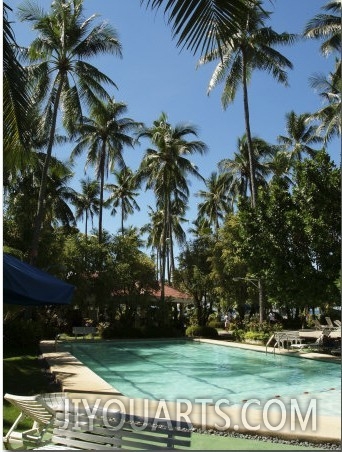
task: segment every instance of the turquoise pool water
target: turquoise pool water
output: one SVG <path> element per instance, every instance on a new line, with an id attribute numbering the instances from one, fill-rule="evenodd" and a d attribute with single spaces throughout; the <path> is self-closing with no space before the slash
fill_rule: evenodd
<path id="1" fill-rule="evenodd" d="M 126 396 L 140 398 L 174 400 L 182 398 L 193 400 L 203 398 L 210 398 L 214 400 L 228 399 L 230 405 L 239 404 L 246 400 L 254 398 L 265 400 L 279 396 L 284 399 L 295 398 L 304 400 L 314 396 L 319 402 L 320 414 L 331 415 L 340 415 L 341 411 L 340 395 L 341 391 L 341 369 L 339 364 L 264 353 L 205 343 L 186 341 L 145 341 L 82 342 L 63 344 L 63 348 L 68 351 Z"/>

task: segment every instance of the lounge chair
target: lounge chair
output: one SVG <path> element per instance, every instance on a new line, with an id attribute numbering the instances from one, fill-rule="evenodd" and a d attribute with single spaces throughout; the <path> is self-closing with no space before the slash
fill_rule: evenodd
<path id="1" fill-rule="evenodd" d="M 329 325 L 322 325 L 317 319 L 313 319 L 314 324 L 316 329 L 319 330 L 320 330 L 326 334 L 327 334 L 335 328 L 334 326 L 330 327 Z"/>
<path id="2" fill-rule="evenodd" d="M 303 350 L 308 349 L 308 350 L 313 349 L 317 350 L 322 348 L 322 345 L 317 343 L 317 341 L 315 342 L 307 343 L 295 344 L 291 344 L 291 349 Z"/>
<path id="3" fill-rule="evenodd" d="M 62 403 L 65 398 L 64 393 L 51 393 L 32 396 L 21 396 L 10 394 L 5 394 L 4 399 L 20 410 L 20 414 L 19 415 L 7 433 L 3 438 L 3 443 L 7 449 L 13 449 L 32 447 L 39 444 L 44 433 L 55 415 L 55 411 Z M 23 431 L 18 430 L 20 422 L 25 418 L 30 418 L 33 422 L 32 426 L 29 430 Z"/>
<path id="4" fill-rule="evenodd" d="M 334 320 L 335 325 L 340 328 L 341 328 L 341 321 L 339 320 Z"/>
<path id="5" fill-rule="evenodd" d="M 93 415 L 89 416 L 89 411 L 79 405 L 75 408 L 71 403 L 67 403 L 64 410 L 57 410 L 53 423 L 53 429 L 49 442 L 33 450 L 103 450 L 120 448 L 125 449 L 173 449 L 190 447 L 190 441 L 191 431 L 183 426 L 178 426 L 176 421 L 159 420 L 151 418 L 145 419 L 130 416 L 116 411 L 112 411 L 90 407 Z"/>
<path id="6" fill-rule="evenodd" d="M 297 349 L 301 350 L 305 349 L 326 352 L 336 348 L 335 342 L 336 336 L 333 331 L 328 334 L 326 334 L 323 330 L 321 334 L 314 343 L 310 343 L 292 344 L 291 347 L 293 349 Z"/>
<path id="7" fill-rule="evenodd" d="M 330 317 L 325 317 L 325 318 L 327 322 L 328 327 L 332 330 L 334 330 L 338 328 L 338 324 L 337 326 L 335 326 Z"/>
<path id="8" fill-rule="evenodd" d="M 319 330 L 323 330 L 324 326 L 320 324 L 320 322 L 316 319 L 312 319 L 313 322 L 316 329 Z"/>

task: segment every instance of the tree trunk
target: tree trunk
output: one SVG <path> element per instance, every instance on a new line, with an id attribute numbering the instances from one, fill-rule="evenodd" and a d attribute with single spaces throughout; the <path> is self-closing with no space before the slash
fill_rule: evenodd
<path id="1" fill-rule="evenodd" d="M 88 228 L 88 211 L 86 208 L 85 221 L 85 237 L 87 240 Z"/>
<path id="2" fill-rule="evenodd" d="M 175 268 L 174 256 L 173 241 L 172 231 L 170 229 L 170 282 L 172 286 L 172 284 L 173 276 Z"/>
<path id="3" fill-rule="evenodd" d="M 264 320 L 264 302 L 263 285 L 261 280 L 259 277 L 258 281 L 259 299 L 259 320 L 261 324 Z"/>
<path id="4" fill-rule="evenodd" d="M 166 237 L 168 230 L 168 213 L 169 209 L 168 202 L 168 196 L 165 192 L 164 201 L 164 215 L 163 224 L 162 239 L 161 254 L 162 252 L 161 259 L 161 301 L 164 302 L 165 300 L 165 285 L 166 263 L 166 241 L 167 237 Z"/>
<path id="5" fill-rule="evenodd" d="M 102 243 L 102 234 L 103 212 L 103 200 L 104 184 L 105 162 L 105 143 L 103 143 L 101 152 L 100 169 L 100 200 L 99 205 L 100 203 L 99 210 L 99 228 L 98 235 L 99 233 L 98 239 L 99 243 Z"/>
<path id="6" fill-rule="evenodd" d="M 250 129 L 249 110 L 248 98 L 247 83 L 246 63 L 245 62 L 244 53 L 243 55 L 243 95 L 244 111 L 246 132 L 249 161 L 250 178 L 251 194 L 251 206 L 254 207 L 256 206 L 256 191 L 255 176 L 254 157 L 254 153 L 251 133 Z"/>
<path id="7" fill-rule="evenodd" d="M 33 235 L 31 246 L 30 255 L 30 261 L 31 265 L 34 265 L 36 261 L 38 255 L 39 243 L 41 232 L 42 225 L 44 217 L 45 203 L 45 198 L 47 183 L 47 177 L 48 171 L 50 164 L 53 145 L 55 134 L 57 120 L 58 108 L 64 81 L 64 77 L 62 76 L 58 87 L 54 104 L 53 111 L 52 121 L 46 156 L 43 168 L 38 200 L 37 213 L 35 219 Z"/>
<path id="8" fill-rule="evenodd" d="M 121 234 L 124 235 L 124 211 L 123 204 L 122 202 L 121 211 Z"/>

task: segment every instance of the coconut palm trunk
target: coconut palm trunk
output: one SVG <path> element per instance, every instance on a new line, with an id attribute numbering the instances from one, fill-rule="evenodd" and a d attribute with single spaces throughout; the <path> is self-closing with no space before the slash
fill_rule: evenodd
<path id="1" fill-rule="evenodd" d="M 87 240 L 88 232 L 88 209 L 86 209 L 85 216 L 85 236 Z"/>
<path id="2" fill-rule="evenodd" d="M 165 287 L 166 267 L 166 260 L 167 242 L 168 228 L 169 220 L 168 222 L 169 212 L 169 195 L 168 190 L 165 190 L 164 195 L 164 211 L 163 228 L 162 237 L 161 260 L 161 302 L 165 301 Z"/>
<path id="3" fill-rule="evenodd" d="M 174 251 L 174 247 L 172 234 L 170 234 L 170 273 L 169 280 L 171 283 L 172 285 L 173 276 L 175 268 Z"/>
<path id="4" fill-rule="evenodd" d="M 54 105 L 50 132 L 48 145 L 44 164 L 42 174 L 41 182 L 38 199 L 37 214 L 36 214 L 32 241 L 30 253 L 30 261 L 31 265 L 35 264 L 38 253 L 40 236 L 42 226 L 44 217 L 45 201 L 46 190 L 47 184 L 47 176 L 50 164 L 54 139 L 56 128 L 59 103 L 63 87 L 64 79 L 62 75 L 56 94 Z"/>
<path id="5" fill-rule="evenodd" d="M 255 174 L 254 155 L 250 125 L 249 106 L 248 98 L 247 79 L 247 67 L 243 53 L 242 61 L 243 65 L 242 70 L 243 94 L 244 114 L 246 133 L 248 152 L 249 158 L 250 180 L 251 202 L 251 206 L 254 207 L 256 206 L 256 193 Z"/>
<path id="6" fill-rule="evenodd" d="M 103 215 L 104 193 L 104 189 L 105 167 L 106 145 L 105 141 L 103 141 L 102 146 L 102 148 L 100 160 L 100 191 L 99 212 L 99 221 L 98 242 L 102 244 L 103 230 L 102 232 L 103 222 Z"/>
<path id="7" fill-rule="evenodd" d="M 121 234 L 124 235 L 124 209 L 122 204 L 121 215 Z"/>

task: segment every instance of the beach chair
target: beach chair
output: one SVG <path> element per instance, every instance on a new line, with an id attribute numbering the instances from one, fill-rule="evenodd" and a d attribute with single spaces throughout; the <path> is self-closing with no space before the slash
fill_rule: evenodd
<path id="1" fill-rule="evenodd" d="M 332 321 L 330 317 L 325 317 L 328 327 L 332 330 L 335 330 L 337 328 Z"/>
<path id="2" fill-rule="evenodd" d="M 334 320 L 335 325 L 340 328 L 341 328 L 341 321 L 339 320 Z"/>
<path id="3" fill-rule="evenodd" d="M 312 323 L 313 322 L 316 329 L 319 330 L 323 330 L 324 327 L 323 327 L 317 319 L 312 319 Z"/>
<path id="4" fill-rule="evenodd" d="M 179 426 L 176 421 L 150 418 L 141 418 L 124 414 L 118 411 L 112 411 L 93 407 L 83 408 L 78 404 L 76 408 L 72 403 L 65 403 L 65 410 L 57 410 L 53 423 L 53 432 L 49 434 L 50 440 L 42 446 L 33 450 L 82 450 L 133 449 L 143 450 L 148 449 L 182 449 L 190 446 L 191 429 L 185 430 L 183 426 Z M 89 416 L 89 408 L 92 414 Z"/>
<path id="5" fill-rule="evenodd" d="M 313 319 L 314 324 L 316 329 L 319 330 L 320 330 L 326 334 L 327 334 L 335 328 L 333 325 L 332 329 L 329 325 L 322 325 L 317 319 Z"/>
<path id="6" fill-rule="evenodd" d="M 319 338 L 313 343 L 307 343 L 295 344 L 291 345 L 291 349 L 296 349 L 301 350 L 306 349 L 314 351 L 320 351 L 324 353 L 326 352 L 330 352 L 334 349 L 336 349 L 336 345 L 335 343 L 337 338 L 342 336 L 336 331 L 331 331 L 327 334 L 323 331 Z"/>
<path id="7" fill-rule="evenodd" d="M 309 350 L 317 350 L 322 348 L 322 344 L 323 332 L 322 332 L 321 336 L 317 338 L 315 342 L 298 343 L 292 344 L 290 346 L 291 349 L 302 350 L 308 349 Z"/>
<path id="8" fill-rule="evenodd" d="M 62 405 L 65 395 L 62 393 L 55 393 L 30 396 L 20 396 L 6 393 L 4 399 L 20 410 L 19 415 L 7 433 L 3 438 L 3 443 L 7 449 L 31 448 L 40 443 L 43 435 L 50 424 L 55 414 L 55 409 Z M 24 431 L 20 431 L 20 422 L 25 418 L 31 419 L 33 423 L 31 429 Z"/>

